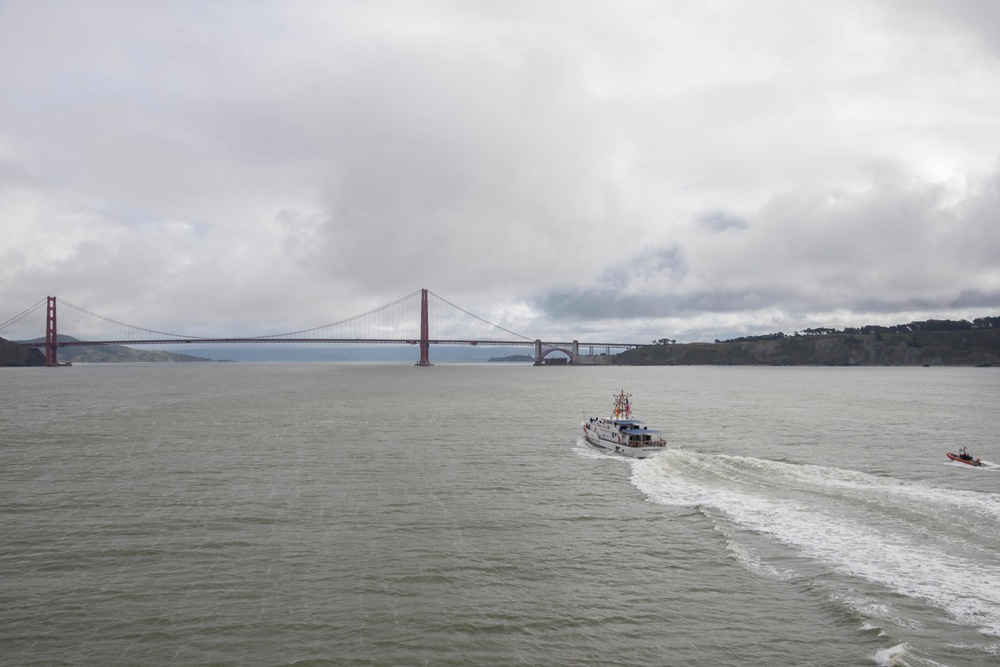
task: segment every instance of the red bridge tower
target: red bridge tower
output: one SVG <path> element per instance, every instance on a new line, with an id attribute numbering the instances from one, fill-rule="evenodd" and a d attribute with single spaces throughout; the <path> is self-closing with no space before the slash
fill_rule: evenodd
<path id="1" fill-rule="evenodd" d="M 58 366 L 58 357 L 57 324 L 56 297 L 48 296 L 47 301 L 46 334 L 45 354 L 46 358 L 45 363 L 46 366 Z"/>
<path id="2" fill-rule="evenodd" d="M 431 366 L 429 359 L 429 328 L 428 305 L 428 289 L 421 289 L 421 314 L 420 337 L 420 359 L 417 366 Z"/>

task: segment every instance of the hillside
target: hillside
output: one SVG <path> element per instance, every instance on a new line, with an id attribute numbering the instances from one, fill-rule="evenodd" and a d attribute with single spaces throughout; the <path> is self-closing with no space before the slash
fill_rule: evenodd
<path id="1" fill-rule="evenodd" d="M 157 362 L 180 362 L 213 361 L 207 358 L 155 350 L 146 351 L 118 345 L 100 346 L 85 346 L 76 346 L 60 347 L 58 351 L 59 362 L 82 363 Z M 44 365 L 44 352 L 38 349 L 30 348 L 14 343 L 7 343 L 23 350 L 33 350 L 40 356 L 41 360 L 39 364 L 4 364 L 0 360 L 0 365 Z M 59 335 L 60 342 L 79 342 L 75 337 Z M 43 342 L 45 339 L 36 339 L 30 342 Z"/>
<path id="2" fill-rule="evenodd" d="M 615 363 L 622 365 L 811 365 L 834 366 L 973 366 L 1000 365 L 1000 330 L 994 328 L 956 331 L 923 331 L 904 333 L 877 333 L 869 334 L 843 333 L 801 336 L 787 336 L 750 341 L 656 345 L 628 351 L 615 356 Z"/>
<path id="3" fill-rule="evenodd" d="M 45 362 L 44 353 L 37 349 L 33 348 L 28 348 L 22 345 L 8 341 L 0 337 L 0 367 L 5 366 L 43 366 Z"/>
<path id="4" fill-rule="evenodd" d="M 203 362 L 212 360 L 207 358 L 155 350 L 138 350 L 124 346 L 73 346 L 73 347 L 59 347 L 59 358 L 60 362 L 83 363 L 151 362 Z"/>

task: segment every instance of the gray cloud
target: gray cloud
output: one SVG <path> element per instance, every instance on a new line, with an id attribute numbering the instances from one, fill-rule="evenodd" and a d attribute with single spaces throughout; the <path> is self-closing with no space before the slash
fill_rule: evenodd
<path id="1" fill-rule="evenodd" d="M 737 230 L 746 229 L 749 225 L 747 221 L 739 217 L 720 211 L 716 211 L 702 215 L 697 220 L 708 229 L 717 232 L 722 232 L 730 230 Z"/>
<path id="2" fill-rule="evenodd" d="M 590 288 L 557 289 L 539 294 L 536 306 L 548 316 L 565 322 L 606 320 L 681 319 L 711 314 L 732 316 L 727 329 L 735 332 L 739 317 L 751 319 L 757 311 L 771 313 L 764 327 L 780 323 L 787 328 L 834 313 L 856 313 L 857 318 L 875 317 L 881 322 L 906 321 L 915 313 L 941 313 L 958 317 L 995 310 L 1000 302 L 1000 274 L 993 250 L 1000 245 L 1000 168 L 966 185 L 966 196 L 954 201 L 952 191 L 937 185 L 887 180 L 861 193 L 790 192 L 772 197 L 742 225 L 723 225 L 722 229 L 740 229 L 736 236 L 719 235 L 719 225 L 702 225 L 683 251 L 669 247 L 663 255 L 675 261 L 658 263 L 639 255 L 614 260 L 604 273 L 617 278 Z"/>
<path id="3" fill-rule="evenodd" d="M 783 2 L 727 5 L 619 3 L 613 7 L 556 2 L 483 5 L 450 2 L 137 4 L 113 2 L 0 5 L 0 143 L 0 300 L 11 315 L 48 293 L 141 327 L 219 334 L 298 329 L 359 314 L 423 287 L 522 333 L 546 337 L 721 336 L 749 329 L 787 329 L 923 316 L 972 316 L 1000 311 L 1000 279 L 993 256 L 998 244 L 1000 125 L 997 12 L 992 2 L 916 3 L 888 1 L 808 6 Z"/>

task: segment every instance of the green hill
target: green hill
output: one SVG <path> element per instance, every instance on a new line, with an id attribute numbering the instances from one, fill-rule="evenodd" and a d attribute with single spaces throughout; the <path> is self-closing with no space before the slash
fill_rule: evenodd
<path id="1" fill-rule="evenodd" d="M 776 335 L 754 339 L 722 342 L 656 345 L 630 350 L 615 356 L 615 363 L 622 365 L 812 365 L 835 366 L 981 366 L 1000 365 L 1000 328 L 945 331 L 916 331 L 904 333 L 841 333 L 799 336 Z"/>
<path id="2" fill-rule="evenodd" d="M 137 350 L 129 347 L 117 345 L 99 346 L 61 346 L 58 351 L 59 362 L 82 363 L 157 362 L 196 362 L 212 361 L 211 359 L 189 355 L 173 353 L 156 350 Z M 62 335 L 58 336 L 59 342 L 81 342 L 76 338 Z M 41 357 L 41 364 L 4 364 L 0 360 L 0 365 L 44 365 L 44 352 L 36 349 Z M 33 349 L 13 343 L 9 344 L 27 350 Z M 44 342 L 44 339 L 36 339 L 29 342 Z"/>

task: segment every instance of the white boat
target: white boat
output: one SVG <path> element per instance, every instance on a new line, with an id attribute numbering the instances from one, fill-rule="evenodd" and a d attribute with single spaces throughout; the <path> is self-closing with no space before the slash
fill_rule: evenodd
<path id="1" fill-rule="evenodd" d="M 632 410 L 630 400 L 631 395 L 621 391 L 615 398 L 614 409 L 611 417 L 593 417 L 582 423 L 583 431 L 587 442 L 598 448 L 634 458 L 646 458 L 662 451 L 666 448 L 666 441 L 658 431 L 650 429 L 640 420 L 632 418 Z"/>

